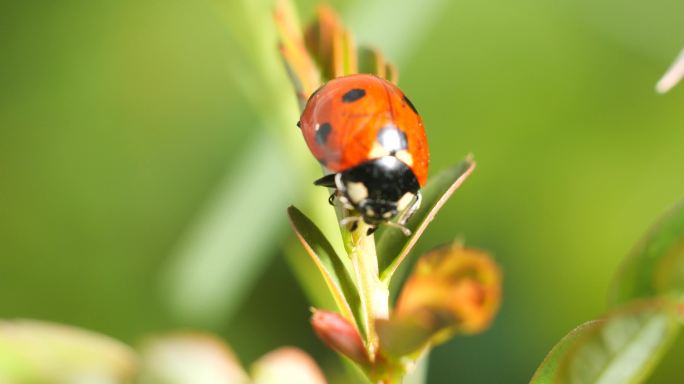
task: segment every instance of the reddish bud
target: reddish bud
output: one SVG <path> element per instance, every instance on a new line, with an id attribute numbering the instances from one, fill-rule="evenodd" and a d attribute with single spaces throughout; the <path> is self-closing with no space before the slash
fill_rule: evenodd
<path id="1" fill-rule="evenodd" d="M 322 310 L 314 309 L 311 321 L 312 326 L 318 337 L 332 349 L 360 364 L 369 364 L 370 360 L 366 349 L 357 328 L 337 313 Z"/>

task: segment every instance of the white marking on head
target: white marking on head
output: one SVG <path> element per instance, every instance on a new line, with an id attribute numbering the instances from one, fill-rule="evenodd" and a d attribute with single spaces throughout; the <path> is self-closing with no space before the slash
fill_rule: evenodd
<path id="1" fill-rule="evenodd" d="M 368 197 L 368 191 L 366 187 L 363 183 L 359 182 L 349 182 L 346 186 L 346 192 L 348 196 L 352 203 L 357 204 L 364 200 Z"/>
<path id="2" fill-rule="evenodd" d="M 415 198 L 415 194 L 414 194 L 410 192 L 406 192 L 400 199 L 397 203 L 397 207 L 400 212 L 405 210 L 413 202 Z"/>
<path id="3" fill-rule="evenodd" d="M 412 156 L 409 152 L 405 150 L 402 150 L 397 152 L 396 151 L 395 155 L 398 159 L 405 163 L 409 167 L 413 165 L 413 161 Z"/>
<path id="4" fill-rule="evenodd" d="M 396 151 L 403 149 L 401 132 L 397 128 L 392 125 L 388 127 L 381 129 L 378 135 L 377 140 L 385 149 L 391 152 Z"/>
<path id="5" fill-rule="evenodd" d="M 369 217 L 375 217 L 376 213 L 371 206 L 367 206 L 365 210 L 365 215 Z"/>
<path id="6" fill-rule="evenodd" d="M 338 191 L 343 192 L 345 191 L 345 186 L 342 180 L 342 174 L 340 173 L 336 173 L 338 174 L 335 174 L 334 180 L 336 188 Z"/>
<path id="7" fill-rule="evenodd" d="M 389 151 L 384 147 L 377 142 L 374 142 L 373 146 L 370 151 L 368 155 L 368 158 L 372 159 L 377 158 L 379 158 L 390 155 L 390 151 Z"/>

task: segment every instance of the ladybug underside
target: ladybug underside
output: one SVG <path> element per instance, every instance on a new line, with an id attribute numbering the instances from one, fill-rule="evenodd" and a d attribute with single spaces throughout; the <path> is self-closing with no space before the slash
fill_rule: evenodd
<path id="1" fill-rule="evenodd" d="M 419 184 L 413 173 L 401 160 L 393 156 L 386 156 L 365 162 L 357 166 L 342 172 L 327 175 L 315 181 L 316 185 L 332 188 L 336 190 L 332 197 L 337 197 L 346 208 L 359 212 L 366 223 L 374 227 L 391 219 L 401 213 L 398 222 L 401 227 L 413 212 L 410 208 L 419 201 Z"/>

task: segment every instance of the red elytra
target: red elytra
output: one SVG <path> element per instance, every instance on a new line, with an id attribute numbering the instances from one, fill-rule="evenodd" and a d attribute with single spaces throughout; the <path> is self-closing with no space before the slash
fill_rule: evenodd
<path id="1" fill-rule="evenodd" d="M 427 140 L 422 120 L 412 103 L 399 88 L 384 79 L 369 74 L 357 74 L 334 79 L 325 84 L 310 97 L 298 124 L 312 153 L 331 173 L 317 180 L 314 184 L 335 189 L 330 201 L 337 198 L 346 209 L 358 212 L 359 216 L 348 216 L 342 221 L 353 224 L 352 231 L 361 219 L 369 225 L 368 234 L 372 233 L 381 223 L 400 228 L 407 236 L 411 232 L 404 225 L 420 206 L 421 198 L 420 189 L 427 181 L 429 156 Z"/>
<path id="2" fill-rule="evenodd" d="M 427 180 L 429 155 L 427 139 L 422 120 L 412 103 L 397 86 L 376 76 L 365 74 L 356 74 L 331 80 L 314 93 L 308 101 L 300 120 L 300 126 L 307 144 L 316 159 L 332 172 L 342 172 L 369 160 L 385 156 L 395 156 L 410 168 L 420 185 L 424 186 Z"/>

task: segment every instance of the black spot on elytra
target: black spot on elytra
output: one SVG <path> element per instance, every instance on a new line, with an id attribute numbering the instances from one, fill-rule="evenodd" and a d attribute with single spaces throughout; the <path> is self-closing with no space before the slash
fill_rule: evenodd
<path id="1" fill-rule="evenodd" d="M 324 123 L 319 126 L 318 130 L 316 130 L 315 137 L 316 141 L 319 145 L 323 145 L 327 142 L 328 137 L 332 130 L 332 126 L 328 123 Z"/>
<path id="2" fill-rule="evenodd" d="M 356 88 L 352 89 L 345 93 L 342 97 L 342 101 L 346 103 L 348 103 L 356 101 L 362 98 L 366 95 L 366 91 L 364 89 Z"/>
<path id="3" fill-rule="evenodd" d="M 418 112 L 413 104 L 408 98 L 405 94 L 403 97 L 403 99 L 407 104 L 413 111 L 414 113 L 418 114 Z"/>

